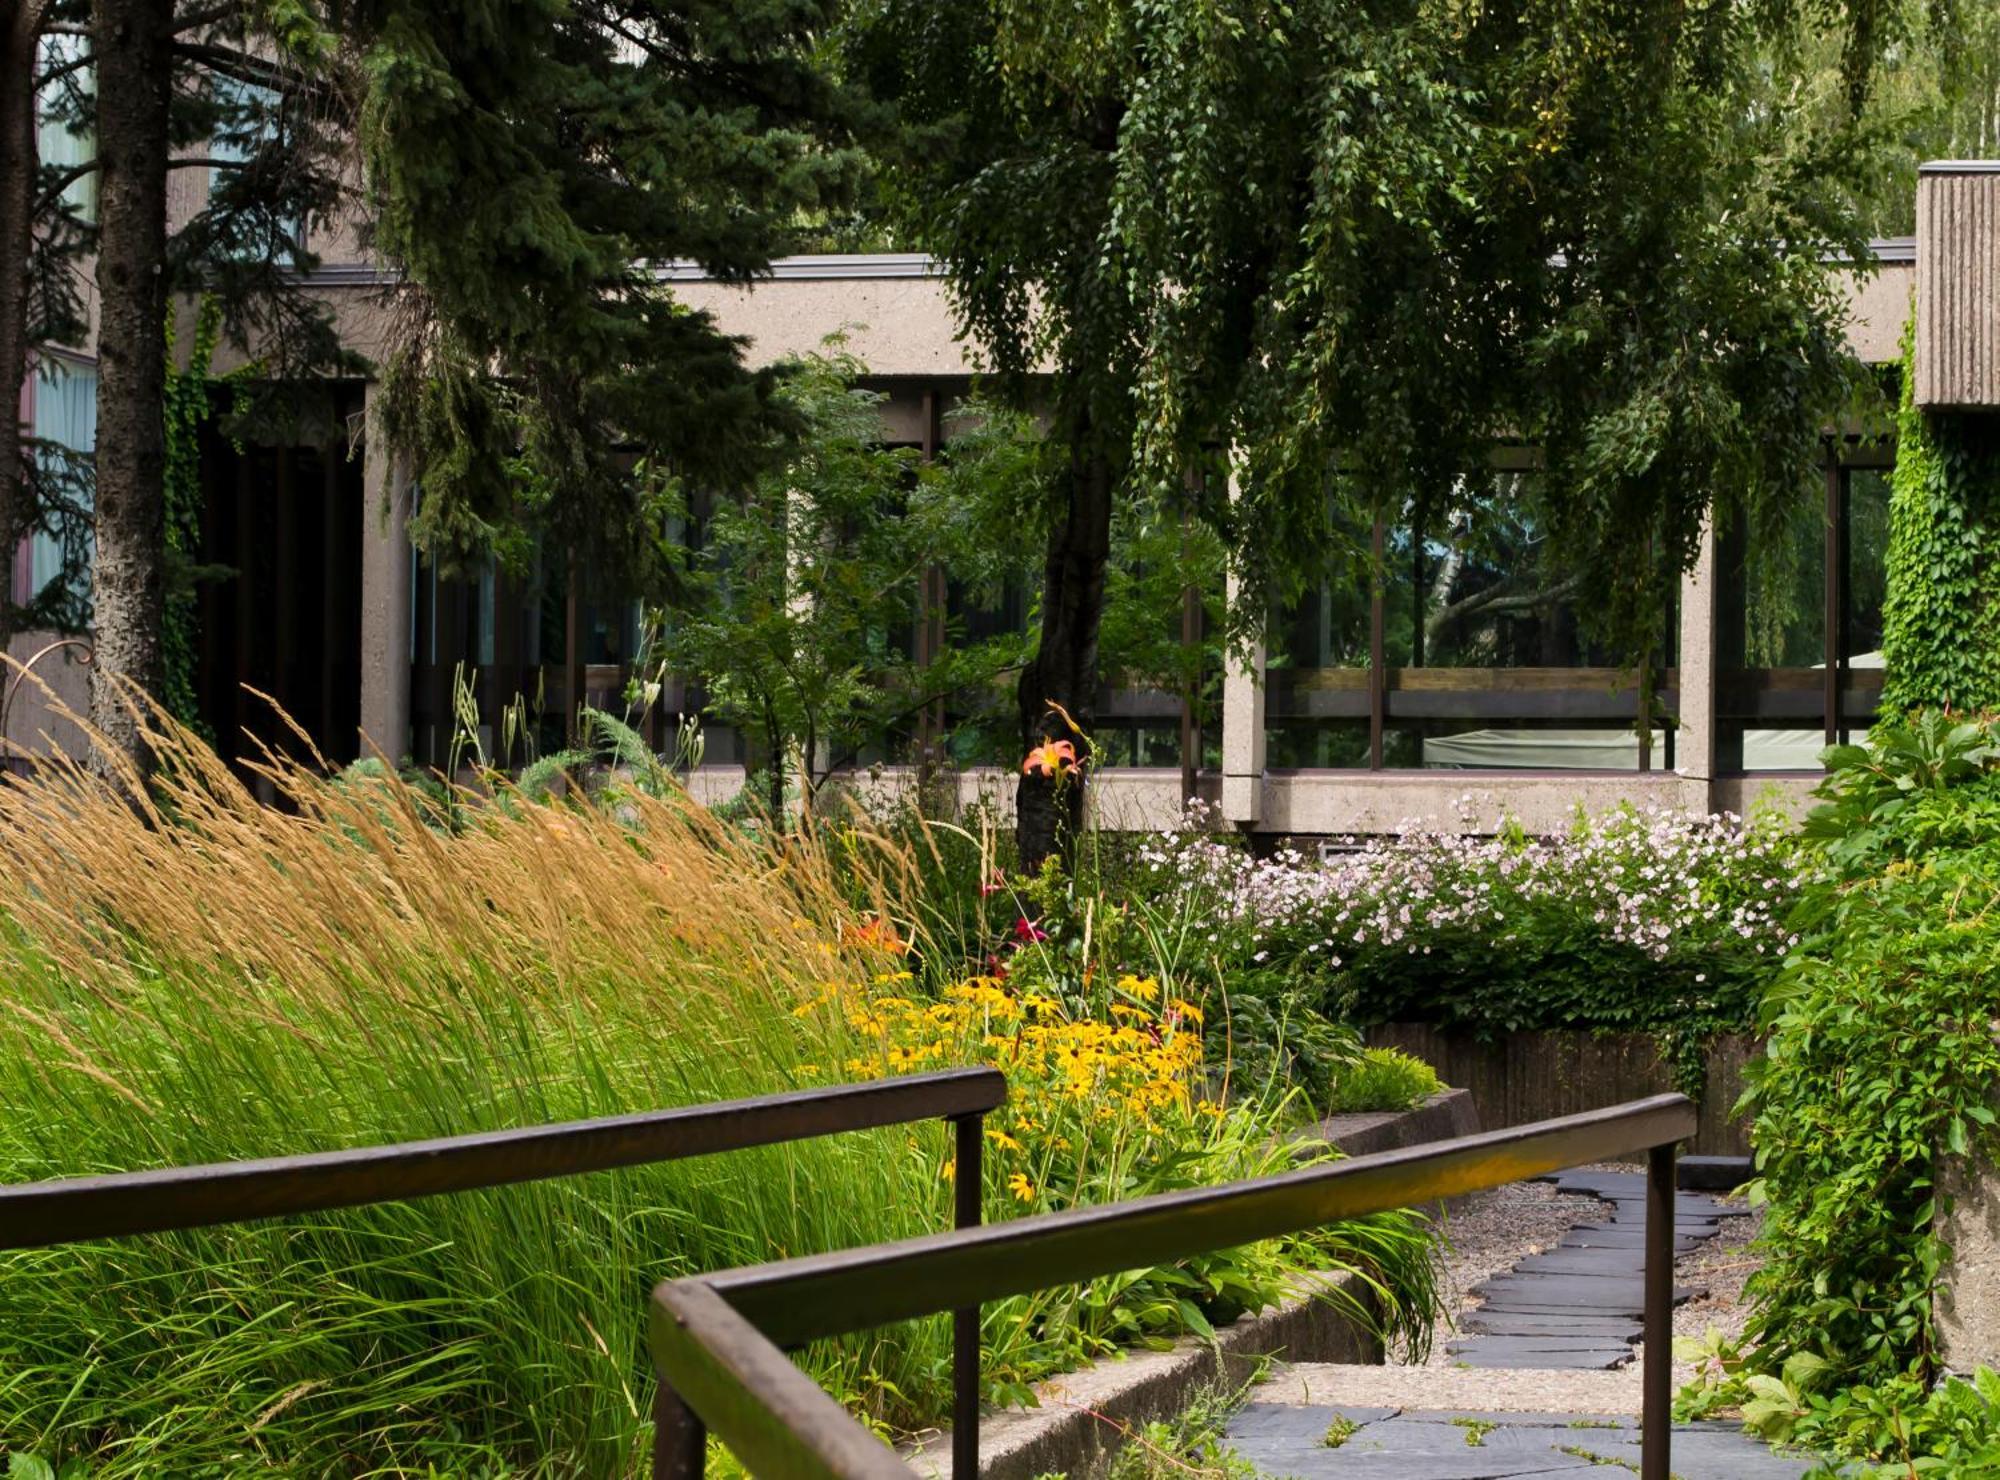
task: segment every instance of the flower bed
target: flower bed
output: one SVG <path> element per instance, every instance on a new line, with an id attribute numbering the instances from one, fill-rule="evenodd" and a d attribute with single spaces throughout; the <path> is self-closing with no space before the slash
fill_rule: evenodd
<path id="1" fill-rule="evenodd" d="M 1320 862 L 1290 851 L 1262 861 L 1200 830 L 1166 835 L 1141 849 L 1141 868 L 1156 888 L 1211 922 L 1209 939 L 1238 972 L 1238 991 L 1302 994 L 1332 1016 L 1363 1024 L 1414 1020 L 1491 1038 L 1519 1029 L 1571 1027 L 1658 1033 L 1697 1085 L 1700 1046 L 1713 1033 L 1750 1027 L 1760 993 L 1795 940 L 1784 919 L 1808 873 L 1782 818 L 1624 810 L 1555 838 L 1535 839 L 1508 827 L 1486 837 L 1419 829 L 1363 843 Z"/>

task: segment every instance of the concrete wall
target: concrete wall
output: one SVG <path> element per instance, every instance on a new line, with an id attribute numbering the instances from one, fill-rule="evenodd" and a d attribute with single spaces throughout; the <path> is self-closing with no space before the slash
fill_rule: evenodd
<path id="1" fill-rule="evenodd" d="M 63 635 L 46 630 L 16 633 L 8 645 L 8 655 L 15 665 L 34 665 L 25 676 L 13 667 L 0 680 L 0 694 L 13 694 L 5 718 L 4 744 L 8 759 L 47 754 L 53 749 L 76 756 L 84 752 L 84 733 L 63 712 L 87 717 L 89 709 L 88 669 L 83 656 L 74 646 L 60 646 Z"/>
<path id="2" fill-rule="evenodd" d="M 1934 162 L 1921 168 L 1917 200 L 1917 321 L 1914 398 L 1917 405 L 1943 410 L 2000 411 L 2000 161 Z"/>
<path id="3" fill-rule="evenodd" d="M 1368 1045 L 1399 1048 L 1429 1062 L 1448 1085 L 1470 1090 L 1483 1128 L 1488 1130 L 1602 1108 L 1677 1088 L 1650 1035 L 1629 1033 L 1600 1035 L 1577 1031 L 1516 1032 L 1492 1044 L 1423 1024 L 1403 1023 L 1366 1029 Z M 1743 1090 L 1745 1065 L 1762 1051 L 1758 1039 L 1730 1034 L 1712 1044 L 1696 1137 L 1684 1149 L 1698 1155 L 1749 1155 L 1748 1126 L 1728 1114 Z"/>

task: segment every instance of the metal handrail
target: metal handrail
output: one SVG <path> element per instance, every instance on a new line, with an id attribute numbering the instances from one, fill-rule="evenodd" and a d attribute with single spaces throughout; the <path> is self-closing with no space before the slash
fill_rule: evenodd
<path id="1" fill-rule="evenodd" d="M 650 1340 L 661 1383 L 655 1476 L 681 1480 L 701 1474 L 704 1427 L 722 1439 L 754 1474 L 909 1480 L 913 1472 L 786 1359 L 781 1347 L 949 1309 L 964 1312 L 987 1300 L 1085 1280 L 1495 1186 L 1588 1162 L 1647 1151 L 1649 1159 L 1644 1281 L 1643 1480 L 1666 1480 L 1669 1475 L 1673 1205 L 1675 1147 L 1697 1129 L 1696 1109 L 1687 1097 L 1671 1093 L 1607 1109 L 1215 1187 L 1181 1191 L 836 1253 L 810 1256 L 662 1283 L 653 1293 Z M 961 1468 L 968 1406 L 975 1429 L 977 1394 L 955 1393 L 954 1478 L 974 1480 L 976 1469 Z"/>
<path id="2" fill-rule="evenodd" d="M 954 1212 L 959 1228 L 968 1229 L 981 1218 L 978 1192 L 984 1117 L 1006 1100 L 1006 1078 L 995 1068 L 964 1068 L 865 1083 L 605 1118 L 295 1156 L 0 1186 L 0 1250 L 38 1247 L 95 1238 L 195 1228 L 276 1216 L 388 1202 L 699 1156 L 941 1117 L 953 1125 L 960 1174 Z M 954 1322 L 953 1361 L 955 1390 L 971 1395 L 974 1440 L 978 1386 L 978 1310 L 960 1312 Z"/>
<path id="3" fill-rule="evenodd" d="M 971 1068 L 604 1118 L 327 1152 L 0 1186 L 0 1250 L 202 1226 L 414 1198 L 705 1155 L 935 1118 L 979 1118 L 1005 1101 L 1005 1076 L 991 1068 Z"/>

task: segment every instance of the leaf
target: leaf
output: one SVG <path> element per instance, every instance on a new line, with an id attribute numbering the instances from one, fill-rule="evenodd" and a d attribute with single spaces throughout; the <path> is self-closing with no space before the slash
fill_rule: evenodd
<path id="1" fill-rule="evenodd" d="M 1199 1308 L 1190 1301 L 1183 1299 L 1176 1302 L 1177 1309 L 1186 1327 L 1196 1335 L 1206 1341 L 1212 1341 L 1216 1338 L 1213 1326 Z"/>

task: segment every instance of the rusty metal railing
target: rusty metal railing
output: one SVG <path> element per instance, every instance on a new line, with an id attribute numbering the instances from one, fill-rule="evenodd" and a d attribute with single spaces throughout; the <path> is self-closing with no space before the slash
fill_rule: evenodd
<path id="1" fill-rule="evenodd" d="M 869 1480 L 911 1480 L 915 1473 L 790 1362 L 785 1347 L 946 1310 L 957 1311 L 961 1329 L 984 1301 L 1077 1282 L 1504 1184 L 1583 1163 L 1647 1152 L 1649 1162 L 1644 1277 L 1642 1480 L 1669 1480 L 1674 1165 L 1678 1143 L 1694 1134 L 1697 1114 L 1689 1099 L 1675 1093 L 1587 1113 L 1211 1188 L 1189 1190 L 666 1282 L 652 1294 L 651 1343 L 660 1379 L 654 1468 L 660 1480 L 693 1480 L 703 1470 L 704 1430 L 713 1431 L 754 1474 Z M 977 1373 L 968 1395 L 962 1368 L 955 1370 L 954 1480 L 976 1478 Z M 957 1186 L 977 1188 L 976 1168 L 961 1160 Z"/>
<path id="2" fill-rule="evenodd" d="M 978 1223 L 983 1118 L 1006 1099 L 1005 1076 L 991 1068 L 967 1068 L 741 1100 L 597 1119 L 313 1154 L 0 1186 L 0 1250 L 199 1227 L 402 1200 L 693 1157 L 937 1118 L 953 1124 L 959 1172 L 954 1214 L 961 1232 Z M 954 1388 L 972 1395 L 975 1437 L 978 1384 L 978 1310 L 973 1306 L 954 1321 Z"/>

